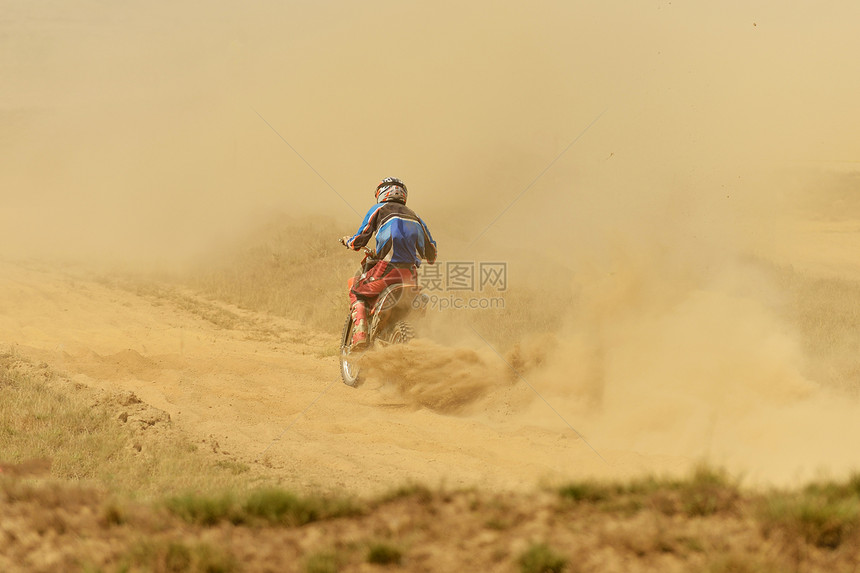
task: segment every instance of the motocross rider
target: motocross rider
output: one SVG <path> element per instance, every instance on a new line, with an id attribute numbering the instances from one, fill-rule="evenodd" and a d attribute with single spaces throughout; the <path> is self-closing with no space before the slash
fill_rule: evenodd
<path id="1" fill-rule="evenodd" d="M 433 239 L 427 226 L 422 219 L 406 206 L 407 196 L 407 186 L 399 179 L 390 177 L 382 180 L 376 188 L 375 197 L 377 202 L 367 213 L 357 233 L 352 237 L 344 236 L 339 241 L 348 248 L 358 251 L 368 243 L 371 237 L 375 237 L 377 263 L 360 276 L 354 283 L 349 293 L 353 326 L 352 348 L 358 349 L 368 345 L 367 311 L 375 302 L 380 293 L 390 285 L 400 283 L 415 283 L 417 269 L 423 258 L 431 265 L 436 261 L 437 253 L 436 243 Z"/>

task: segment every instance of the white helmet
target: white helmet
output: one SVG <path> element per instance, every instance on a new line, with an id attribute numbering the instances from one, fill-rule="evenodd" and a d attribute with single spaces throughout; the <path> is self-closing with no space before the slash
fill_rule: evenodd
<path id="1" fill-rule="evenodd" d="M 375 194 L 376 199 L 378 203 L 393 201 L 399 202 L 405 204 L 407 200 L 407 189 L 405 184 L 398 178 L 389 177 L 382 180 L 378 185 Z"/>

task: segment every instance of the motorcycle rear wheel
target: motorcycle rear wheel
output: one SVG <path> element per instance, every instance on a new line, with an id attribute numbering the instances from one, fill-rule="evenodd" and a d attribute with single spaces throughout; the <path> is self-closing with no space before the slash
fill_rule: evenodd
<path id="1" fill-rule="evenodd" d="M 407 343 L 415 337 L 414 330 L 411 324 L 404 320 L 396 322 L 392 328 L 391 333 L 388 339 L 391 344 L 402 344 Z"/>

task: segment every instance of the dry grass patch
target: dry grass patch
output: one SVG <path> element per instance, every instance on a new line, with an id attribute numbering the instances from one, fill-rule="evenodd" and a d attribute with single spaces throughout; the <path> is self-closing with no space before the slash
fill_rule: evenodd
<path id="1" fill-rule="evenodd" d="M 83 397 L 56 381 L 54 373 L 46 368 L 35 367 L 10 353 L 0 354 L 0 450 L 6 463 L 19 463 L 36 458 L 52 459 L 52 474 L 58 477 L 78 479 L 92 479 L 105 472 L 106 464 L 115 468 L 116 462 L 128 456 L 124 449 L 128 441 L 128 434 L 117 430 L 117 425 L 110 412 L 103 408 L 91 408 Z"/>
<path id="2" fill-rule="evenodd" d="M 295 319 L 318 329 L 336 331 L 341 324 L 348 307 L 346 282 L 358 267 L 361 258 L 354 253 L 348 253 L 336 239 L 347 232 L 336 233 L 331 229 L 339 227 L 333 220 L 321 218 L 296 220 L 282 216 L 273 220 L 230 251 L 219 253 L 218 257 L 204 261 L 183 279 L 192 286 L 219 299 L 247 308 Z"/>
<path id="3" fill-rule="evenodd" d="M 120 570 L 151 571 L 169 573 L 231 573 L 235 571 L 241 571 L 241 567 L 233 555 L 222 548 L 214 547 L 208 543 L 198 542 L 147 540 L 140 543 L 129 551 L 127 555 L 120 559 Z"/>
<path id="4" fill-rule="evenodd" d="M 341 568 L 345 560 L 341 554 L 335 551 L 321 551 L 311 554 L 305 558 L 303 569 L 304 573 L 337 573 Z"/>
<path id="5" fill-rule="evenodd" d="M 740 551 L 733 551 L 726 555 L 719 555 L 708 561 L 704 569 L 704 573 L 780 573 L 787 570 L 784 565 L 774 563 L 755 553 Z"/>
<path id="6" fill-rule="evenodd" d="M 790 543 L 801 541 L 825 549 L 836 549 L 851 541 L 855 543 L 858 539 L 858 525 L 860 525 L 860 475 L 856 475 L 845 482 L 812 483 L 800 492 L 776 492 L 766 497 L 761 503 L 759 518 L 763 532 L 767 537 L 779 533 Z"/>
<path id="7" fill-rule="evenodd" d="M 186 437 L 173 428 L 166 414 L 143 403 L 132 395 L 109 394 L 76 386 L 45 365 L 35 365 L 8 351 L 0 355 L 0 465 L 8 468 L 5 474 L 42 473 L 57 478 L 88 481 L 115 492 L 141 497 L 159 497 L 172 492 L 233 488 L 246 489 L 251 477 L 244 464 L 219 460 L 198 450 Z M 138 415 L 158 422 L 153 425 L 132 425 L 128 415 L 124 423 L 119 412 L 131 412 L 130 407 Z"/>

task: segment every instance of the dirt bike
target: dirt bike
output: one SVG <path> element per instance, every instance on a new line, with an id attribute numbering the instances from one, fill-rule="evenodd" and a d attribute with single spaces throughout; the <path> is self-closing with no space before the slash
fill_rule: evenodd
<path id="1" fill-rule="evenodd" d="M 353 323 L 351 312 L 347 316 L 342 335 L 340 351 L 340 367 L 343 383 L 354 388 L 360 380 L 360 369 L 357 360 L 365 352 L 375 345 L 381 346 L 406 343 L 414 337 L 414 330 L 411 321 L 426 312 L 428 296 L 421 292 L 421 287 L 412 281 L 390 285 L 381 292 L 369 313 L 368 345 L 353 355 L 352 347 Z M 348 288 L 351 289 L 355 281 L 359 279 L 363 273 L 367 272 L 378 262 L 373 251 L 364 246 L 364 257 L 361 270 L 348 280 Z"/>

